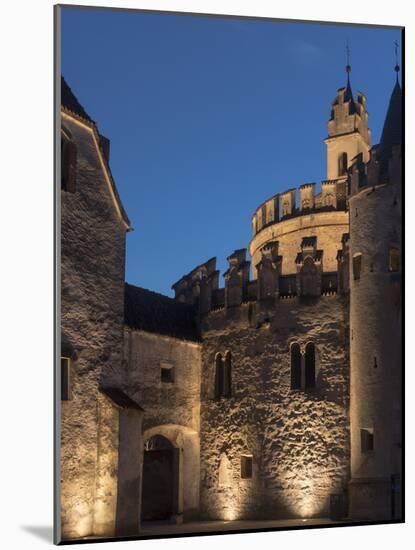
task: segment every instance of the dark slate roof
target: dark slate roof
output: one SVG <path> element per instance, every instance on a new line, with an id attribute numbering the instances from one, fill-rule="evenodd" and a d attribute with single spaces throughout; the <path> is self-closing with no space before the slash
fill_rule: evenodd
<path id="1" fill-rule="evenodd" d="M 67 108 L 76 114 L 85 119 L 91 122 L 94 122 L 81 105 L 69 86 L 65 80 L 63 76 L 61 78 L 61 105 Z"/>
<path id="2" fill-rule="evenodd" d="M 179 302 L 173 299 L 158 293 L 125 283 L 125 324 L 132 328 L 159 334 L 166 335 L 187 340 L 198 341 L 199 339 L 196 320 L 195 310 L 193 306 Z"/>
<path id="3" fill-rule="evenodd" d="M 100 391 L 106 395 L 118 406 L 122 408 L 128 408 L 143 411 L 145 410 L 136 402 L 132 399 L 122 390 L 118 388 L 112 387 L 101 387 Z"/>
<path id="4" fill-rule="evenodd" d="M 385 162 L 391 157 L 393 146 L 400 145 L 402 142 L 402 92 L 398 81 L 397 80 L 391 95 L 389 105 L 384 124 L 381 138 L 379 146 L 379 151 L 382 162 Z"/>

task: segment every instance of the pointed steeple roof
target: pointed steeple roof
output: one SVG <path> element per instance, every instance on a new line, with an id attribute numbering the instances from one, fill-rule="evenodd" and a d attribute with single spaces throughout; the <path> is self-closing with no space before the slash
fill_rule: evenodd
<path id="1" fill-rule="evenodd" d="M 61 102 L 62 106 L 67 108 L 74 113 L 86 120 L 93 122 L 91 118 L 79 102 L 75 95 L 65 80 L 63 76 L 61 76 Z"/>
<path id="2" fill-rule="evenodd" d="M 348 65 L 346 66 L 347 78 L 347 83 L 346 90 L 344 96 L 344 100 L 345 102 L 350 101 L 354 101 L 353 95 L 350 83 L 350 75 L 351 69 L 350 65 Z"/>
<path id="3" fill-rule="evenodd" d="M 379 148 L 380 156 L 385 163 L 391 156 L 393 146 L 402 144 L 402 93 L 398 78 L 391 95 L 380 142 Z"/>

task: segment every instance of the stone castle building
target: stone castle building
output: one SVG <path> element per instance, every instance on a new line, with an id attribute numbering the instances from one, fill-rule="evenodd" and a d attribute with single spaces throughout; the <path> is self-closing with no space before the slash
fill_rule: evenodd
<path id="1" fill-rule="evenodd" d="M 63 539 L 139 534 L 141 521 L 164 520 L 177 523 L 200 519 L 262 519 L 326 517 L 356 520 L 399 520 L 401 516 L 400 487 L 401 463 L 401 88 L 396 80 L 379 145 L 371 146 L 365 95 L 352 93 L 347 66 L 347 86 L 339 89 L 331 107 L 327 139 L 327 177 L 318 193 L 314 182 L 273 196 L 256 209 L 252 218 L 252 239 L 248 248 L 232 252 L 222 288 L 215 257 L 200 265 L 174 284 L 175 299 L 124 283 L 125 242 L 130 223 L 119 198 L 109 166 L 109 144 L 62 78 L 61 139 L 62 148 L 61 239 L 61 527 Z"/>

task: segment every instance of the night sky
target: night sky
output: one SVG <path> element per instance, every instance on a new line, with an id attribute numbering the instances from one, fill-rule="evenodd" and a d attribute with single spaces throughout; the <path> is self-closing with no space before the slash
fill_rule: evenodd
<path id="1" fill-rule="evenodd" d="M 350 45 L 351 82 L 354 93 L 360 90 L 366 94 L 373 145 L 379 141 L 386 109 L 395 79 L 394 40 L 401 41 L 400 30 L 358 27 L 143 13 L 127 11 L 63 8 L 62 13 L 62 73 L 88 113 L 97 123 L 99 131 L 111 140 L 111 167 L 121 198 L 134 229 L 127 237 L 126 281 L 172 296 L 171 285 L 190 270 L 215 255 L 222 273 L 227 267 L 226 257 L 235 249 L 247 247 L 251 236 L 251 216 L 257 206 L 267 198 L 283 190 L 326 178 L 325 139 L 330 106 L 338 88 L 345 85 L 346 43 Z"/>

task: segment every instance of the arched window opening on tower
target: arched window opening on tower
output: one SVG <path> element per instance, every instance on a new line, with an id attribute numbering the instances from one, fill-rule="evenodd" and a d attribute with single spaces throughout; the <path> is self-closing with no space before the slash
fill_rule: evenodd
<path id="1" fill-rule="evenodd" d="M 71 361 L 69 357 L 61 357 L 61 400 L 66 401 L 72 399 L 71 390 Z"/>
<path id="2" fill-rule="evenodd" d="M 231 397 L 232 391 L 232 371 L 231 373 L 232 365 L 232 359 L 231 352 L 227 351 L 225 354 L 223 373 L 224 378 L 223 385 L 223 397 Z"/>
<path id="3" fill-rule="evenodd" d="M 355 253 L 353 257 L 353 276 L 354 280 L 360 280 L 362 264 L 362 254 L 360 253 Z"/>
<path id="4" fill-rule="evenodd" d="M 315 388 L 315 345 L 310 342 L 306 344 L 305 353 L 305 389 Z"/>
<path id="5" fill-rule="evenodd" d="M 388 268 L 390 272 L 398 272 L 400 269 L 400 252 L 398 247 L 394 246 L 393 246 L 389 248 Z"/>
<path id="6" fill-rule="evenodd" d="M 74 193 L 76 190 L 76 178 L 77 156 L 77 150 L 76 146 L 71 139 L 69 133 L 62 131 L 61 134 L 61 189 L 64 191 Z"/>
<path id="7" fill-rule="evenodd" d="M 215 399 L 219 399 L 223 394 L 223 376 L 224 366 L 222 357 L 222 353 L 217 353 L 215 357 L 215 389 L 214 393 Z"/>
<path id="8" fill-rule="evenodd" d="M 301 356 L 300 345 L 297 343 L 293 343 L 291 346 L 291 390 L 297 390 L 301 389 Z"/>
<path id="9" fill-rule="evenodd" d="M 339 155 L 339 166 L 338 175 L 341 176 L 345 175 L 347 173 L 348 163 L 348 159 L 347 154 L 348 153 L 344 152 Z"/>

